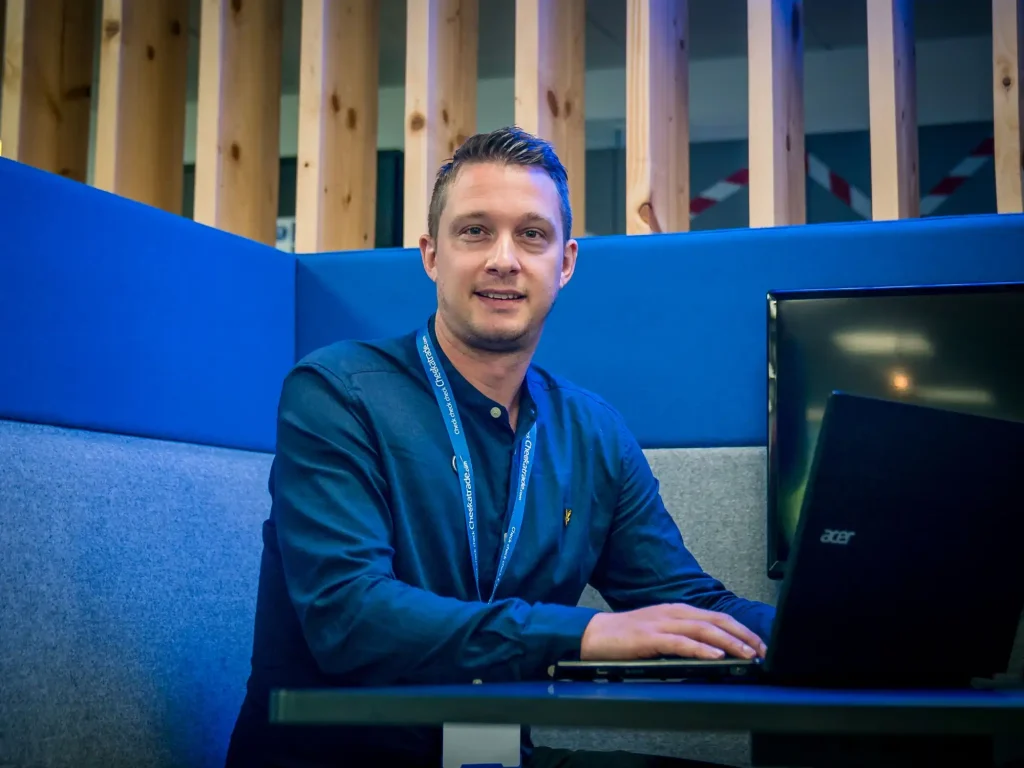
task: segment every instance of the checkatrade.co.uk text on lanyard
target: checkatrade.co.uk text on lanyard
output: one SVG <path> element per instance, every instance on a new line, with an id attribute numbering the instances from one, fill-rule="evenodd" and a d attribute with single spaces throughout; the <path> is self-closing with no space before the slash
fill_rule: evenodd
<path id="1" fill-rule="evenodd" d="M 443 367 L 438 361 L 428 330 L 424 328 L 419 335 L 418 349 L 426 373 L 436 397 L 458 464 L 473 571 L 478 597 L 482 600 L 479 575 L 475 486 L 470 453 L 457 406 Z M 491 596 L 488 602 L 492 602 L 522 528 L 527 490 L 533 463 L 533 454 L 536 443 L 537 426 L 535 422 L 528 433 L 517 445 L 516 457 L 518 462 L 517 483 L 512 487 L 513 501 L 512 515 L 505 537 Z"/>

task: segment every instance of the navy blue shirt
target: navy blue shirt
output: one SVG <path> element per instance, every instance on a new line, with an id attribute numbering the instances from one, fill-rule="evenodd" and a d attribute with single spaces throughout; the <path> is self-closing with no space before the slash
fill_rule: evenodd
<path id="1" fill-rule="evenodd" d="M 471 563 L 464 506 L 450 438 L 417 350 L 415 333 L 375 342 L 345 341 L 320 349 L 299 362 L 285 380 L 280 402 L 276 454 L 270 481 L 273 508 L 265 525 L 251 679 L 232 750 L 257 744 L 267 751 L 266 697 L 274 687 L 354 686 L 541 679 L 554 660 L 579 657 L 581 637 L 595 610 L 577 606 L 586 583 L 592 584 L 615 611 L 677 601 L 728 613 L 768 641 L 774 608 L 736 596 L 698 566 L 662 503 L 657 480 L 621 416 L 601 398 L 533 365 L 527 372 L 515 431 L 506 409 L 477 390 L 449 363 L 435 337 L 432 317 L 427 324 L 458 405 L 470 449 L 476 487 L 481 602 L 478 598 Z M 384 728 L 295 731 L 276 735 L 274 745 L 312 758 L 352 748 L 380 758 L 390 746 L 410 750 L 402 759 L 440 760 L 440 730 Z M 538 432 L 522 530 L 493 602 L 488 604 L 511 500 L 516 442 L 536 421 Z"/>

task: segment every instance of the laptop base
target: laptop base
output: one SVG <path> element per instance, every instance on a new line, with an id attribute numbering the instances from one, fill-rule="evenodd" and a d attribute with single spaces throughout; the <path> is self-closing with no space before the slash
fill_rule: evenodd
<path id="1" fill-rule="evenodd" d="M 760 679 L 763 667 L 760 659 L 754 660 L 735 659 L 709 660 L 660 658 L 649 660 L 612 661 L 565 661 L 557 663 L 549 668 L 549 677 L 556 681 L 614 682 L 733 682 L 750 684 Z"/>

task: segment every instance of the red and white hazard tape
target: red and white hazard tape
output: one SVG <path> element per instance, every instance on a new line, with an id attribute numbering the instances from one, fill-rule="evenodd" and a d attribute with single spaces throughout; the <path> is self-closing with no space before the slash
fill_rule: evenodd
<path id="1" fill-rule="evenodd" d="M 925 216 L 932 213 L 954 192 L 968 179 L 972 176 L 994 156 L 994 140 L 990 137 L 977 146 L 964 160 L 959 163 L 941 180 L 937 183 L 921 201 L 920 206 L 920 215 Z"/>
<path id="2" fill-rule="evenodd" d="M 810 178 L 820 184 L 842 201 L 866 218 L 870 218 L 871 207 L 869 198 L 838 175 L 816 157 L 807 155 L 807 170 Z M 690 209 L 691 220 L 715 205 L 731 197 L 749 184 L 749 170 L 745 168 L 739 170 L 703 191 L 691 200 Z"/>
<path id="3" fill-rule="evenodd" d="M 807 154 L 807 172 L 809 177 L 865 219 L 871 219 L 871 201 L 869 197 L 842 177 L 837 174 L 815 155 Z"/>
<path id="4" fill-rule="evenodd" d="M 734 195 L 748 185 L 749 178 L 748 169 L 741 169 L 703 191 L 690 201 L 690 216 L 691 220 L 713 206 Z"/>
<path id="5" fill-rule="evenodd" d="M 920 204 L 920 216 L 931 215 L 942 204 L 969 178 L 978 172 L 994 155 L 994 142 L 990 136 L 976 147 L 924 196 Z M 807 154 L 807 175 L 865 219 L 871 219 L 871 200 L 869 196 L 840 176 L 816 156 Z M 749 184 L 748 169 L 741 169 L 705 190 L 691 201 L 690 210 L 691 220 L 716 204 L 732 196 Z"/>

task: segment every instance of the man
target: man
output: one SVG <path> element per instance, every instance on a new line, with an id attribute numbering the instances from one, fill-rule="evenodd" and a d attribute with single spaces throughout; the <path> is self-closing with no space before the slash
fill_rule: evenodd
<path id="1" fill-rule="evenodd" d="M 763 656 L 774 609 L 734 595 L 700 569 L 664 508 L 650 466 L 619 415 L 600 398 L 530 363 L 546 318 L 575 270 L 577 254 L 565 170 L 549 145 L 515 128 L 471 137 L 439 172 L 431 201 L 427 235 L 419 240 L 423 266 L 436 285 L 438 311 L 413 333 L 384 341 L 339 343 L 314 352 L 297 365 L 284 382 L 279 411 L 277 452 L 271 478 L 272 509 L 264 530 L 251 679 L 233 739 L 229 765 L 440 765 L 442 729 L 268 727 L 267 698 L 273 687 L 360 686 L 542 679 L 549 664 L 563 658 L 616 659 L 676 655 L 706 658 Z M 597 757 L 532 747 L 524 731 L 524 764 L 535 766 L 596 764 Z M 615 613 L 576 606 L 587 582 L 598 588 Z"/>

